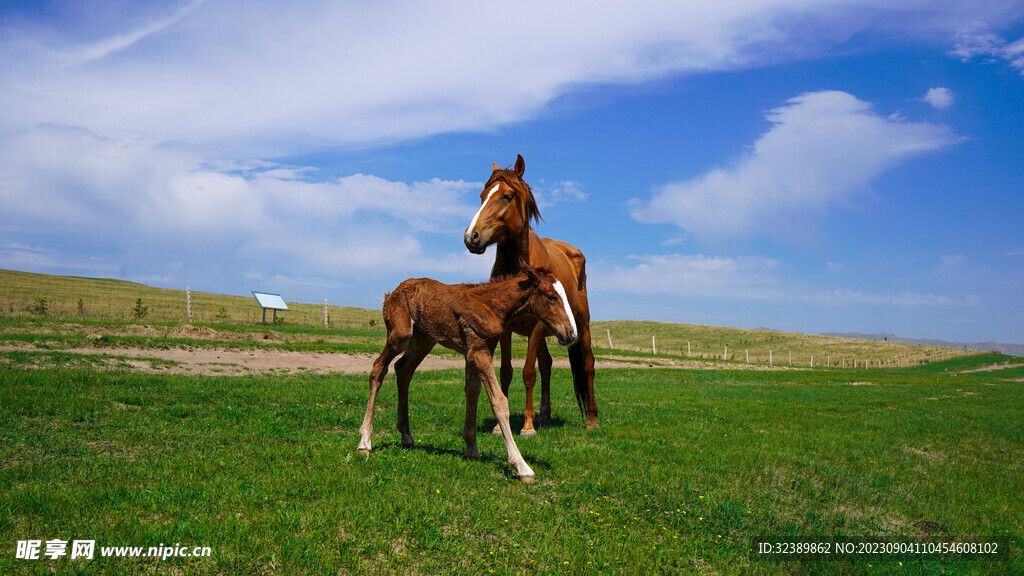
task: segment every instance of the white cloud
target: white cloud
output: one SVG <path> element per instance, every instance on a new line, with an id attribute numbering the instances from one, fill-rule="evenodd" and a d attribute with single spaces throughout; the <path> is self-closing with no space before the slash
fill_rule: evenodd
<path id="1" fill-rule="evenodd" d="M 592 286 L 601 286 L 602 291 L 649 295 L 654 294 L 686 298 L 716 298 L 744 301 L 765 301 L 785 303 L 803 303 L 825 307 L 876 305 L 904 307 L 977 305 L 980 301 L 975 295 L 960 298 L 911 291 L 891 292 L 869 292 L 847 289 L 822 290 L 801 288 L 784 278 L 783 271 L 785 264 L 775 259 L 760 257 L 710 257 L 702 255 L 669 254 L 635 256 L 630 259 L 637 263 L 631 266 L 607 266 L 600 262 L 591 266 Z"/>
<path id="2" fill-rule="evenodd" d="M 38 21 L 39 11 L 5 10 L 5 34 L 0 34 L 0 132 L 21 129 L 48 122 L 87 128 L 103 135 L 128 129 L 162 141 L 174 140 L 214 147 L 238 155 L 254 151 L 266 158 L 322 146 L 404 139 L 443 132 L 483 129 L 533 116 L 553 98 L 584 85 L 637 83 L 669 75 L 735 69 L 817 55 L 858 33 L 877 28 L 908 34 L 952 33 L 966 21 L 1001 22 L 1024 11 L 1017 2 L 990 0 L 962 6 L 936 0 L 914 0 L 897 5 L 879 0 L 812 2 L 804 0 L 733 0 L 712 5 L 654 0 L 629 2 L 518 2 L 512 4 L 437 2 L 396 6 L 390 3 L 274 2 L 227 1 L 122 3 L 113 18 L 90 3 L 72 1 L 61 7 L 65 19 Z"/>
<path id="3" fill-rule="evenodd" d="M 954 104 L 954 96 L 951 90 L 941 87 L 936 87 L 929 90 L 921 100 L 942 111 L 949 108 Z"/>
<path id="4" fill-rule="evenodd" d="M 637 264 L 630 266 L 607 266 L 600 263 L 588 266 L 593 285 L 608 291 L 647 294 L 662 294 L 692 297 L 717 297 L 751 299 L 779 298 L 782 289 L 780 280 L 775 273 L 778 264 L 776 260 L 758 257 L 709 257 L 702 255 L 669 254 L 665 255 L 646 255 L 630 257 Z"/>
<path id="5" fill-rule="evenodd" d="M 580 182 L 568 180 L 557 182 L 548 187 L 545 182 L 540 181 L 537 186 L 533 187 L 533 192 L 539 208 L 543 209 L 548 208 L 560 203 L 569 202 L 575 203 L 587 201 L 588 196 L 583 190 Z"/>
<path id="6" fill-rule="evenodd" d="M 135 276 L 163 277 L 167 270 L 224 269 L 237 278 L 247 273 L 246 265 L 287 267 L 293 274 L 337 278 L 395 272 L 436 273 L 486 279 L 490 264 L 461 250 L 461 231 L 474 211 L 475 193 L 483 184 L 458 181 L 397 182 L 360 174 L 323 182 L 302 179 L 315 174 L 309 169 L 259 163 L 240 175 L 235 164 L 227 163 L 227 172 L 213 167 L 190 149 L 157 144 L 145 138 L 104 138 L 86 130 L 46 126 L 0 137 L 0 242 L 9 242 L 0 251 L 0 262 L 19 269 L 66 268 L 69 261 L 81 260 L 81 268 L 110 271 L 128 266 Z M 435 251 L 426 246 L 437 233 L 450 233 L 452 250 Z"/>
<path id="7" fill-rule="evenodd" d="M 1009 43 L 1003 38 L 984 30 L 984 26 L 976 26 L 979 30 L 961 33 L 951 54 L 960 58 L 965 62 L 975 58 L 983 58 L 992 61 L 1003 60 L 1024 75 L 1024 38 Z"/>
<path id="8" fill-rule="evenodd" d="M 948 127 L 879 116 L 870 105 L 845 92 L 829 91 L 804 94 L 769 112 L 766 117 L 773 126 L 754 143 L 750 152 L 728 167 L 714 169 L 692 180 L 669 184 L 656 190 L 649 201 L 633 200 L 631 214 L 638 220 L 651 223 L 670 223 L 705 238 L 716 239 L 762 235 L 792 238 L 813 229 L 812 222 L 835 204 L 848 200 L 884 171 L 911 157 L 951 146 L 959 139 Z"/>

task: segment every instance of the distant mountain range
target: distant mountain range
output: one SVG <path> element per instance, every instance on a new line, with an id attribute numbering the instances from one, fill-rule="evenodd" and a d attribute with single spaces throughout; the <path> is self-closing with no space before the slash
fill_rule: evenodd
<path id="1" fill-rule="evenodd" d="M 886 333 L 869 334 L 855 333 L 838 333 L 830 332 L 821 334 L 822 336 L 855 339 L 862 339 L 876 341 L 885 341 L 910 344 L 962 349 L 984 350 L 988 351 L 997 350 L 1005 354 L 1017 356 L 1024 356 L 1024 345 L 992 342 L 952 342 L 943 340 L 925 339 L 915 339 L 905 338 Z"/>

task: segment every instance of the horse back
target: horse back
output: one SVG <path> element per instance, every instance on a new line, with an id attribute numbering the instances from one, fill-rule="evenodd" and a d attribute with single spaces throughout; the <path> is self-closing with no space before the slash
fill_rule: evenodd
<path id="1" fill-rule="evenodd" d="M 540 239 L 547 249 L 550 258 L 555 259 L 562 259 L 572 271 L 571 276 L 576 279 L 575 284 L 578 291 L 586 291 L 586 273 L 585 269 L 586 261 L 584 254 L 577 248 L 563 241 L 549 238 Z"/>

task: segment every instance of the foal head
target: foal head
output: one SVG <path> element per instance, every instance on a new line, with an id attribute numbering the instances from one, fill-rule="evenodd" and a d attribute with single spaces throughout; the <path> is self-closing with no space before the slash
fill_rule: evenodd
<path id="1" fill-rule="evenodd" d="M 525 168 L 525 161 L 519 154 L 513 169 L 503 169 L 493 164 L 492 173 L 481 194 L 481 206 L 465 232 L 464 241 L 468 250 L 475 254 L 482 254 L 489 245 L 518 236 L 530 228 L 530 220 L 536 221 L 540 219 L 539 211 L 530 187 L 522 178 Z"/>
<path id="2" fill-rule="evenodd" d="M 534 316 L 548 328 L 556 337 L 560 345 L 567 346 L 574 344 L 577 340 L 578 334 L 576 323 L 563 286 L 551 273 L 546 267 L 536 268 L 527 267 L 522 270 L 526 278 L 519 286 L 533 290 L 527 306 Z"/>

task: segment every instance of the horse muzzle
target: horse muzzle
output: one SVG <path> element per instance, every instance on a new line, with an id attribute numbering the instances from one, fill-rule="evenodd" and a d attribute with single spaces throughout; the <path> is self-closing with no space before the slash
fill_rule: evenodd
<path id="1" fill-rule="evenodd" d="M 464 236 L 464 241 L 465 245 L 470 252 L 474 254 L 483 254 L 486 250 L 486 245 L 481 242 L 480 232 L 467 230 Z"/>
<path id="2" fill-rule="evenodd" d="M 569 328 L 565 333 L 559 332 L 556 335 L 559 344 L 566 347 L 570 346 L 576 343 L 578 339 L 576 332 Z"/>

